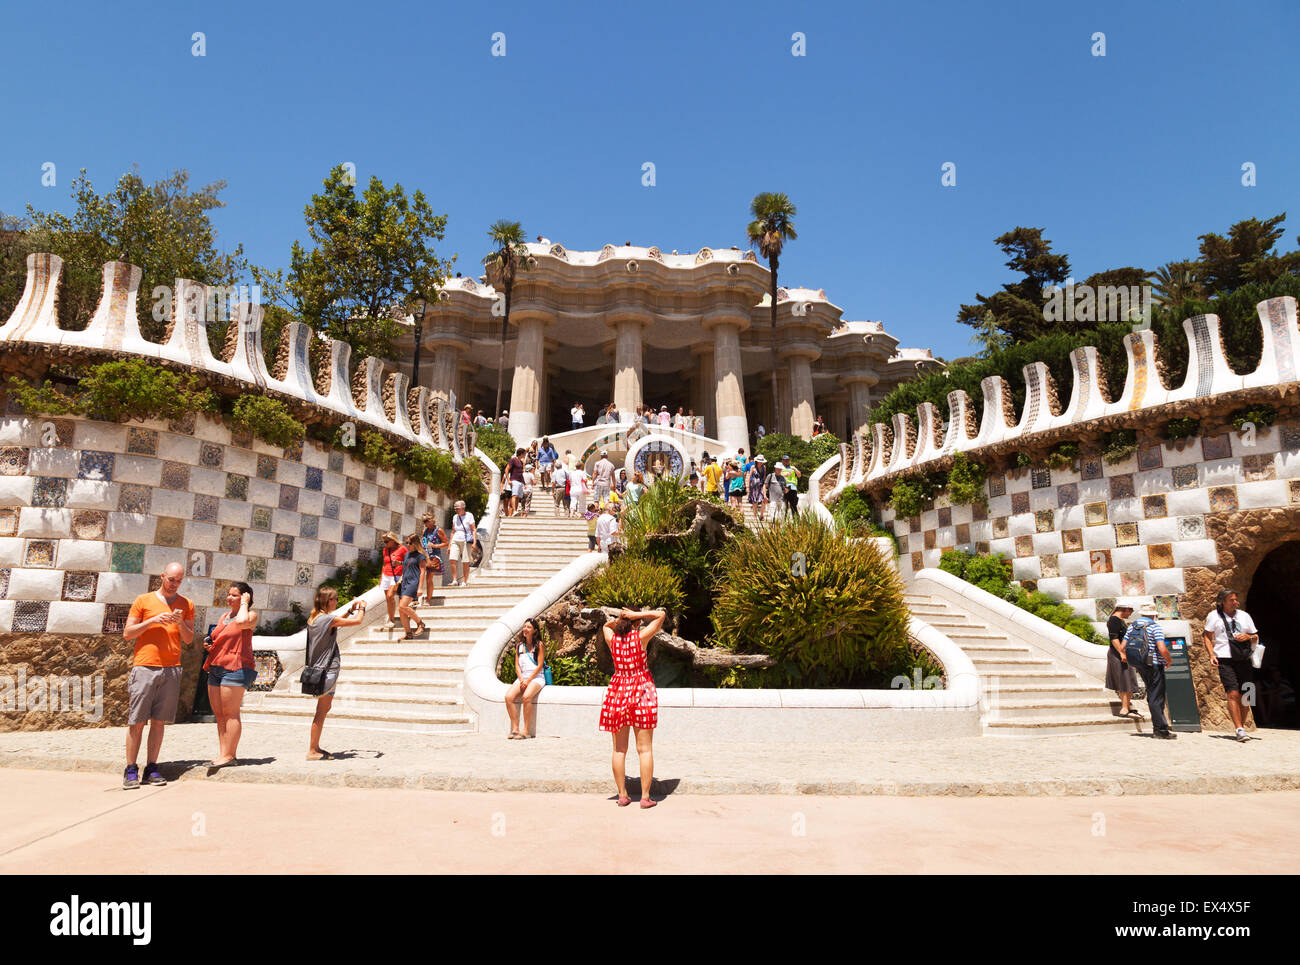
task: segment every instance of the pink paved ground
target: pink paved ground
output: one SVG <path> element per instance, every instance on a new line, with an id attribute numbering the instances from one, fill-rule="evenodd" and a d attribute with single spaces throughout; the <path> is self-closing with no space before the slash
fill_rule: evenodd
<path id="1" fill-rule="evenodd" d="M 1295 868 L 1300 857 L 1295 815 L 1300 814 L 1300 791 L 1230 796 L 927 798 L 751 795 L 670 795 L 654 810 L 620 809 L 603 796 L 550 793 L 476 793 L 187 782 L 126 792 L 107 774 L 0 770 L 0 873 L 399 873 L 678 872 L 1063 873 L 1130 874 L 1138 859 L 1144 874 L 1222 873 L 1224 854 L 1268 854 L 1271 868 Z M 1226 831 L 1221 813 L 1230 800 L 1237 831 Z"/>

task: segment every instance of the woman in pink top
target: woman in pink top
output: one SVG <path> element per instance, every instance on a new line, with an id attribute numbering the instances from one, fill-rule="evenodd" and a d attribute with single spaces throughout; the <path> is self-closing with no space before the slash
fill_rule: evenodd
<path id="1" fill-rule="evenodd" d="M 234 762 L 242 730 L 240 711 L 245 692 L 257 678 L 252 645 L 252 633 L 257 621 L 257 612 L 251 609 L 254 591 L 246 582 L 235 582 L 230 585 L 227 596 L 229 611 L 223 614 L 205 643 L 207 657 L 203 668 L 208 674 L 208 696 L 218 723 L 219 754 L 209 765 L 211 771 Z"/>

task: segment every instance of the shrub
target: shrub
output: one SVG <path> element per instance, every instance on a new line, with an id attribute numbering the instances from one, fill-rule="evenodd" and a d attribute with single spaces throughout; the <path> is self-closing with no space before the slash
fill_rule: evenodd
<path id="1" fill-rule="evenodd" d="M 601 672 L 594 660 L 583 654 L 574 654 L 566 656 L 553 656 L 551 652 L 552 643 L 546 624 L 539 621 L 542 640 L 546 649 L 545 664 L 551 668 L 553 684 L 560 686 L 606 686 L 610 681 L 610 676 Z M 512 646 L 508 646 L 501 655 L 499 679 L 506 683 L 513 683 L 517 678 L 516 655 Z"/>
<path id="2" fill-rule="evenodd" d="M 236 428 L 250 431 L 259 438 L 272 445 L 285 448 L 305 437 L 305 426 L 292 416 L 287 406 L 281 400 L 261 395 L 242 395 L 234 403 L 230 420 Z"/>
<path id="3" fill-rule="evenodd" d="M 962 551 L 954 550 L 945 550 L 941 556 L 939 569 L 964 580 L 967 563 L 971 559 L 971 555 Z"/>
<path id="4" fill-rule="evenodd" d="M 494 424 L 477 428 L 476 447 L 489 457 L 500 470 L 504 471 L 509 460 L 514 454 L 518 447 L 514 439 L 507 430 Z"/>
<path id="5" fill-rule="evenodd" d="M 355 561 L 340 566 L 332 577 L 325 581 L 323 585 L 336 588 L 338 592 L 338 603 L 344 605 L 379 584 L 382 573 L 382 561 L 377 555 L 373 558 L 368 554 Z"/>
<path id="6" fill-rule="evenodd" d="M 46 414 L 78 414 L 93 419 L 112 422 L 141 421 L 152 419 L 177 420 L 192 412 L 213 411 L 217 409 L 217 397 L 197 375 L 176 373 L 140 358 L 102 363 L 83 370 L 72 394 L 59 393 L 48 385 L 28 387 L 11 380 L 12 392 L 27 412 Z"/>
<path id="7" fill-rule="evenodd" d="M 671 566 L 645 559 L 634 557 L 625 553 L 586 581 L 581 596 L 594 606 L 643 609 L 661 608 L 670 611 L 678 611 L 683 607 L 685 600 L 681 577 Z"/>
<path id="8" fill-rule="evenodd" d="M 1026 451 L 1017 451 L 1016 460 L 1015 464 L 1017 468 L 1027 468 L 1033 465 L 1033 460 Z"/>
<path id="9" fill-rule="evenodd" d="M 872 544 L 850 540 L 807 513 L 757 531 L 746 531 L 726 545 L 721 554 L 722 572 L 712 616 L 715 644 L 735 651 L 767 653 L 779 662 L 772 679 L 791 685 L 857 685 L 911 660 L 902 584 L 891 563 Z"/>
<path id="10" fill-rule="evenodd" d="M 980 464 L 969 460 L 964 453 L 957 453 L 947 478 L 947 488 L 949 499 L 955 505 L 986 503 L 984 488 L 986 469 Z"/>
<path id="11" fill-rule="evenodd" d="M 1273 425 L 1277 417 L 1277 411 L 1274 407 L 1267 405 L 1258 405 L 1234 411 L 1229 417 L 1236 429 L 1241 430 L 1248 423 L 1265 427 Z"/>
<path id="12" fill-rule="evenodd" d="M 1067 604 L 1061 603 L 1040 592 L 1029 593 L 1019 586 L 1011 584 L 1010 561 L 1000 554 L 977 555 L 951 549 L 941 555 L 940 568 L 996 596 L 1000 597 L 1089 642 L 1105 643 L 1094 631 L 1087 617 L 1078 614 Z"/>
<path id="13" fill-rule="evenodd" d="M 842 490 L 831 502 L 827 503 L 827 507 L 841 528 L 850 529 L 854 523 L 860 520 L 870 521 L 873 514 L 872 504 L 863 491 L 850 485 Z"/>
<path id="14" fill-rule="evenodd" d="M 1066 469 L 1072 467 L 1079 456 L 1079 444 L 1072 442 L 1064 442 L 1055 446 L 1049 451 L 1044 460 L 1046 466 L 1056 469 Z"/>
<path id="15" fill-rule="evenodd" d="M 1137 434 L 1135 429 L 1120 429 L 1111 432 L 1107 435 L 1102 453 L 1103 460 L 1109 464 L 1113 464 L 1121 462 L 1137 451 Z"/>
<path id="16" fill-rule="evenodd" d="M 800 471 L 799 492 L 806 492 L 810 475 L 827 459 L 839 452 L 840 440 L 831 433 L 822 433 L 810 441 L 786 433 L 768 433 L 758 442 L 754 455 L 763 454 L 769 466 L 775 466 L 777 460 L 786 455 L 791 456 L 791 464 Z"/>
<path id="17" fill-rule="evenodd" d="M 923 511 L 927 502 L 933 499 L 938 488 L 934 479 L 927 475 L 909 475 L 902 478 L 895 483 L 890 500 L 890 505 L 900 519 L 917 516 Z"/>
<path id="18" fill-rule="evenodd" d="M 398 456 L 397 451 L 380 432 L 372 430 L 363 430 L 360 437 L 361 447 L 357 455 L 363 461 L 381 468 L 389 469 L 396 468 Z"/>
<path id="19" fill-rule="evenodd" d="M 1199 420 L 1190 417 L 1170 420 L 1165 426 L 1163 434 L 1165 438 L 1172 441 L 1196 436 L 1200 430 Z"/>

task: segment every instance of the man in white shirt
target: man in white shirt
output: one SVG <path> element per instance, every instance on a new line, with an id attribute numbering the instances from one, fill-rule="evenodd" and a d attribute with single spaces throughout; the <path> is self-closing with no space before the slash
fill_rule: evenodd
<path id="1" fill-rule="evenodd" d="M 1259 639 L 1256 626 L 1250 616 L 1239 607 L 1236 592 L 1227 588 L 1219 590 L 1216 600 L 1216 609 L 1208 614 L 1204 622 L 1203 641 L 1212 663 L 1216 666 L 1227 697 L 1229 713 L 1236 731 L 1236 739 L 1240 742 L 1251 740 L 1244 727 L 1244 714 L 1241 692 L 1247 686 L 1254 695 L 1253 667 L 1249 656 L 1234 657 L 1233 649 L 1248 654 L 1258 643 Z"/>
<path id="2" fill-rule="evenodd" d="M 566 468 L 563 462 L 557 461 L 552 468 L 550 475 L 555 513 L 558 517 L 561 506 L 565 507 L 565 490 Z"/>
<path id="3" fill-rule="evenodd" d="M 593 472 L 595 500 L 598 506 L 604 505 L 608 501 L 613 482 L 615 468 L 613 463 L 608 458 L 607 451 L 602 451 L 600 460 L 595 464 Z"/>
<path id="4" fill-rule="evenodd" d="M 571 417 L 572 429 L 577 429 L 582 428 L 584 420 L 584 411 L 581 404 L 575 403 L 571 410 Z"/>
<path id="5" fill-rule="evenodd" d="M 475 521 L 473 516 L 467 512 L 464 501 L 456 501 L 454 508 L 455 512 L 451 519 L 452 537 L 449 554 L 452 577 L 452 586 L 467 586 L 470 568 L 472 563 L 472 552 L 477 542 Z"/>
<path id="6" fill-rule="evenodd" d="M 606 505 L 602 513 L 597 520 L 596 529 L 597 544 L 600 552 L 608 553 L 610 540 L 618 531 L 618 521 L 611 506 Z"/>

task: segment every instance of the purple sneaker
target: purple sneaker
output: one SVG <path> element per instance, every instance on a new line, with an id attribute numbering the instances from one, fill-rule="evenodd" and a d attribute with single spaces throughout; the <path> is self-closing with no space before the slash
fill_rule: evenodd
<path id="1" fill-rule="evenodd" d="M 123 789 L 134 789 L 140 787 L 140 778 L 138 766 L 134 764 L 126 766 L 124 773 L 123 784 Z"/>
<path id="2" fill-rule="evenodd" d="M 165 785 L 168 783 L 156 763 L 148 763 L 145 768 L 144 775 L 144 780 L 151 785 Z"/>

